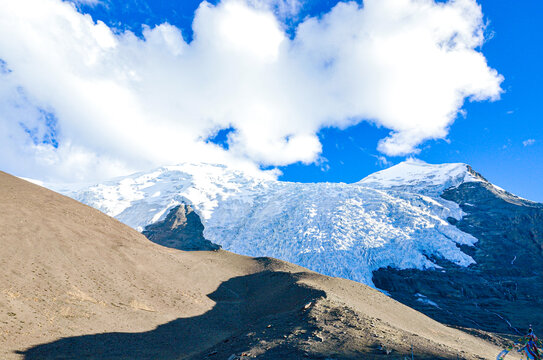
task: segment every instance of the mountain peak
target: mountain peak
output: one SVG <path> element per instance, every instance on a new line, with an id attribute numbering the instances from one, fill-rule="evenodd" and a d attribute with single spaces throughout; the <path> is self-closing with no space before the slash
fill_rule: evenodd
<path id="1" fill-rule="evenodd" d="M 385 189 L 406 191 L 420 193 L 427 195 L 438 196 L 445 190 L 452 187 L 456 187 L 465 182 L 475 182 L 486 181 L 481 175 L 477 173 L 467 164 L 461 163 L 429 164 L 421 160 L 415 159 L 409 159 L 389 168 L 370 175 L 358 182 L 358 184 L 378 189 Z"/>

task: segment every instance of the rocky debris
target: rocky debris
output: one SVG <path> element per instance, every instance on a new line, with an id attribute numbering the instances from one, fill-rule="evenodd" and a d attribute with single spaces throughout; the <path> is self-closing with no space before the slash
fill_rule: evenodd
<path id="1" fill-rule="evenodd" d="M 456 202 L 466 214 L 460 221 L 450 222 L 455 226 L 479 239 L 474 247 L 461 247 L 463 251 L 473 257 L 476 263 L 466 268 L 459 267 L 447 261 L 436 259 L 442 268 L 432 271 L 382 269 L 374 272 L 373 281 L 378 288 L 385 290 L 394 298 L 444 323 L 502 333 L 515 334 L 523 333 L 530 323 L 536 328 L 543 328 L 543 205 L 520 198 L 494 186 L 470 168 L 472 174 L 485 181 L 464 183 L 457 187 L 448 189 L 441 195 L 444 199 Z"/>
<path id="2" fill-rule="evenodd" d="M 432 342 L 414 334 L 407 334 L 391 325 L 384 326 L 380 319 L 370 318 L 340 303 L 320 297 L 313 300 L 311 308 L 297 311 L 287 311 L 252 323 L 250 332 L 244 330 L 213 347 L 213 351 L 193 356 L 191 360 L 206 358 L 211 359 L 229 359 L 234 360 L 254 358 L 276 360 L 297 360 L 305 358 L 326 360 L 337 359 L 349 360 L 362 359 L 398 359 L 411 358 L 412 351 L 416 359 L 455 359 L 476 358 L 471 356 L 463 357 L 462 353 Z"/>
<path id="3" fill-rule="evenodd" d="M 190 205 L 182 204 L 171 209 L 164 220 L 147 226 L 142 233 L 150 240 L 161 245 L 187 251 L 212 251 L 220 249 L 222 247 L 204 238 L 203 233 L 204 227 L 199 216 Z"/>

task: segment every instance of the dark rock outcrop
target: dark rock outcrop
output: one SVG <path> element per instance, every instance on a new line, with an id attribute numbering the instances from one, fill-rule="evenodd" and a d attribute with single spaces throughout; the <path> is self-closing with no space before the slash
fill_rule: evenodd
<path id="1" fill-rule="evenodd" d="M 476 263 L 464 269 L 446 261 L 438 262 L 442 269 L 430 271 L 386 269 L 375 271 L 373 280 L 376 286 L 390 293 L 392 297 L 442 322 L 465 327 L 474 327 L 490 331 L 515 334 L 523 331 L 531 324 L 536 328 L 543 329 L 543 205 L 522 199 L 495 187 L 486 181 L 478 182 L 467 182 L 455 188 L 448 189 L 442 194 L 443 198 L 457 203 L 466 214 L 459 222 L 450 222 L 463 231 L 476 237 L 478 241 L 474 247 L 462 246 L 462 250 L 473 257 Z"/>
<path id="2" fill-rule="evenodd" d="M 182 204 L 171 209 L 164 220 L 147 226 L 142 233 L 150 240 L 161 245 L 187 251 L 211 251 L 220 249 L 222 247 L 204 238 L 203 233 L 204 227 L 198 214 L 194 211 L 190 205 Z"/>

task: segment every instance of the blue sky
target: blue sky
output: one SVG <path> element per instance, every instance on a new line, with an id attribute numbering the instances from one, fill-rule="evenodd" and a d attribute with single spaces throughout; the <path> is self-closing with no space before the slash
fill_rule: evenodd
<path id="1" fill-rule="evenodd" d="M 541 102 L 542 27 L 543 3 L 538 0 L 505 1 L 477 0 L 482 7 L 482 19 L 457 19 L 457 14 L 473 15 L 475 0 L 458 0 L 456 9 L 450 2 L 426 2 L 431 11 L 414 17 L 397 29 L 395 24 L 412 12 L 422 11 L 415 0 L 388 0 L 381 3 L 403 4 L 382 33 L 397 36 L 413 31 L 414 36 L 406 40 L 412 46 L 401 54 L 392 47 L 390 54 L 416 55 L 414 61 L 428 61 L 425 66 L 445 75 L 443 87 L 415 63 L 409 80 L 414 94 L 394 86 L 404 81 L 402 55 L 379 73 L 363 60 L 376 55 L 362 43 L 345 44 L 341 36 L 362 21 L 382 23 L 388 19 L 386 8 L 374 5 L 371 13 L 361 6 L 337 6 L 338 1 L 252 0 L 251 7 L 234 10 L 269 23 L 269 27 L 246 39 L 252 47 L 264 44 L 255 61 L 267 62 L 275 49 L 271 44 L 283 35 L 290 39 L 290 63 L 277 71 L 283 82 L 262 90 L 275 99 L 269 121 L 258 109 L 264 98 L 242 101 L 253 93 L 233 88 L 235 110 L 213 98 L 230 91 L 231 73 L 245 69 L 261 77 L 260 67 L 252 68 L 253 54 L 239 53 L 233 58 L 217 59 L 213 31 L 228 9 L 216 0 L 197 19 L 199 42 L 193 41 L 193 23 L 200 1 L 113 0 L 75 1 L 79 14 L 91 14 L 91 22 L 59 5 L 60 0 L 47 0 L 49 16 L 55 30 L 44 39 L 21 35 L 24 50 L 13 50 L 8 40 L 0 39 L 0 71 L 9 103 L 0 106 L 0 116 L 20 119 L 16 128 L 5 122 L 4 131 L 19 147 L 0 163 L 3 169 L 24 176 L 61 181 L 89 179 L 90 174 L 116 174 L 188 159 L 186 153 L 227 162 L 232 156 L 268 169 L 280 168 L 283 180 L 309 182 L 319 181 L 352 182 L 413 156 L 431 163 L 466 162 L 497 185 L 528 199 L 543 201 L 543 134 Z M 464 28 L 483 31 L 485 39 L 483 46 L 477 45 L 478 37 L 472 33 L 451 37 L 452 46 L 466 47 L 469 58 L 466 66 L 455 65 L 455 58 L 442 57 L 443 65 L 427 60 L 424 45 L 417 42 L 418 31 L 442 31 L 433 23 L 425 20 L 435 15 L 451 22 L 443 31 L 462 34 Z M 370 82 L 362 87 L 343 78 L 328 78 L 328 66 L 340 68 Z M 180 97 L 194 95 L 193 103 L 205 98 L 200 107 L 162 110 Z M 49 78 L 31 77 L 38 66 L 26 60 L 32 57 L 57 72 Z M 274 125 L 273 113 L 300 119 L 306 110 L 311 121 Z M 398 91 L 406 96 L 377 97 L 380 107 L 364 100 L 382 87 L 384 93 Z M 195 118 L 214 120 L 201 129 L 194 129 L 190 118 L 180 125 L 176 121 L 188 113 Z M 331 82 L 322 99 L 306 76 Z M 313 66 L 310 57 L 323 56 L 324 68 L 311 75 L 302 73 Z M 200 88 L 201 78 L 227 84 L 216 96 L 212 87 Z M 349 61 L 352 48 L 360 45 L 363 53 L 358 63 Z M 199 81 L 184 86 L 167 83 L 189 78 L 195 72 Z M 262 118 L 262 131 L 247 124 L 243 117 Z M 92 29 L 87 37 L 67 27 L 64 18 L 82 29 Z M 77 97 L 80 83 L 96 85 L 96 89 Z M 169 132 L 188 146 L 167 146 Z M 146 127 L 144 117 L 159 112 L 151 127 Z M 140 112 L 131 103 L 140 96 L 144 103 Z M 340 97 L 340 104 L 326 103 L 331 94 Z M 205 67 L 190 64 L 190 56 L 205 63 Z M 184 73 L 178 55 L 189 54 L 181 63 L 189 69 Z M 356 73 L 360 60 L 369 70 Z M 211 141 L 228 150 L 209 149 Z M 51 44 L 49 54 L 36 44 Z M 198 135 L 203 141 L 181 136 L 189 133 Z M 309 106 L 292 105 L 298 97 Z M 235 68 L 240 55 L 246 67 Z M 476 56 L 482 52 L 489 68 Z M 160 78 L 164 81 L 146 81 L 146 76 Z M 459 91 L 466 95 L 442 99 Z M 176 38 L 176 28 L 181 30 L 182 41 Z M 466 77 L 459 86 L 453 78 Z M 373 31 L 369 24 L 358 31 Z M 293 111 L 280 112 L 281 104 Z M 195 115 L 199 108 L 213 109 Z M 458 111 L 458 115 L 447 116 L 447 111 Z M 247 37 L 244 28 L 236 36 Z M 397 81 L 389 75 L 401 72 Z M 232 113 L 243 120 L 228 119 Z M 391 131 L 401 134 L 390 140 Z M 59 83 L 70 89 L 64 94 Z M 392 111 L 405 108 L 405 115 Z M 269 131 L 275 138 L 260 135 Z M 358 98 L 364 105 L 352 104 Z M 157 26 L 166 22 L 174 27 Z M 266 77 L 254 81 L 267 83 Z M 440 13 L 448 5 L 450 12 Z M 125 34 L 135 33 L 135 40 Z"/>

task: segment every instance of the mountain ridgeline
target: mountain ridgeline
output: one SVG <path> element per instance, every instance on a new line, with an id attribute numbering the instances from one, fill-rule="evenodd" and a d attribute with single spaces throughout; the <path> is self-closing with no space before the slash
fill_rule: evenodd
<path id="1" fill-rule="evenodd" d="M 184 245 L 172 241 L 171 229 L 163 228 L 179 210 L 178 206 L 191 206 L 200 217 L 204 227 L 203 236 L 197 235 L 197 244 L 215 244 L 231 251 L 250 256 L 271 256 L 307 267 L 323 274 L 355 280 L 385 291 L 394 298 L 443 322 L 454 325 L 512 334 L 523 332 L 528 325 L 543 327 L 542 297 L 543 293 L 543 205 L 519 198 L 493 185 L 466 164 L 432 165 L 411 160 L 374 174 L 354 184 L 328 183 L 307 184 L 280 182 L 261 174 L 249 174 L 220 165 L 189 164 L 167 167 L 86 188 L 69 195 L 102 211 L 141 231 L 154 241 L 182 249 Z"/>

